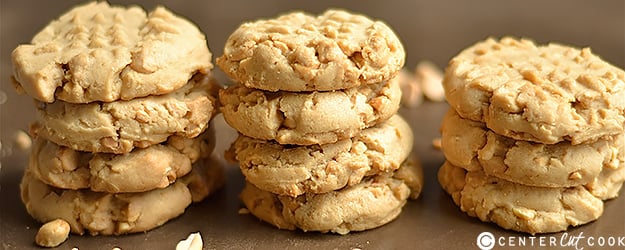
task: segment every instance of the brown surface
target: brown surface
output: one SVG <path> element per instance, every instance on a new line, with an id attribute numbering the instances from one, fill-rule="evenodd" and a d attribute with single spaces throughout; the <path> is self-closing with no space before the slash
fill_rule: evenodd
<path id="1" fill-rule="evenodd" d="M 385 20 L 400 36 L 408 53 L 406 66 L 412 70 L 419 60 L 428 59 L 441 66 L 461 49 L 490 35 L 497 36 L 505 35 L 526 36 L 541 42 L 553 41 L 580 46 L 590 46 L 594 52 L 621 68 L 625 67 L 625 2 L 621 0 L 603 1 L 560 0 L 554 1 L 449 1 L 343 1 L 334 5 L 329 1 L 266 1 L 242 2 L 230 0 L 192 2 L 171 0 L 160 3 L 191 19 L 207 34 L 209 45 L 216 57 L 221 55 L 224 42 L 229 34 L 243 21 L 264 17 L 272 17 L 287 10 L 302 9 L 318 13 L 331 6 L 345 8 Z M 425 168 L 426 184 L 421 199 L 408 203 L 398 220 L 374 230 L 342 236 L 278 230 L 249 215 L 238 215 L 239 206 L 238 193 L 243 185 L 243 179 L 236 165 L 228 165 L 227 187 L 210 199 L 189 208 L 183 216 L 147 233 L 116 237 L 71 236 L 60 248 L 109 249 L 117 246 L 123 249 L 173 249 L 176 243 L 192 232 L 201 231 L 206 249 L 274 249 L 278 248 L 363 249 L 447 249 L 474 248 L 476 236 L 483 231 L 491 231 L 497 236 L 528 236 L 502 230 L 493 225 L 482 223 L 461 213 L 448 196 L 444 195 L 436 180 L 436 171 L 443 160 L 442 153 L 431 148 L 431 140 L 438 136 L 438 125 L 448 105 L 442 103 L 426 103 L 417 108 L 401 110 L 415 130 L 415 144 L 414 157 L 420 158 Z M 9 80 L 11 72 L 10 53 L 17 44 L 26 42 L 51 19 L 70 8 L 77 1 L 1 1 L 0 6 L 0 69 L 0 138 L 2 143 L 0 177 L 0 237 L 3 249 L 20 249 L 35 248 L 34 237 L 40 224 L 27 215 L 19 199 L 18 185 L 28 152 L 18 150 L 13 140 L 16 130 L 26 130 L 28 122 L 34 119 L 34 107 L 28 97 L 15 95 Z M 604 215 L 597 222 L 567 231 L 569 235 L 625 237 L 625 197 L 606 202 Z M 219 117 L 215 122 L 219 135 L 216 155 L 220 155 L 235 134 Z M 147 8 L 155 7 L 155 2 L 133 1 Z M 563 233 L 547 235 L 560 239 Z"/>

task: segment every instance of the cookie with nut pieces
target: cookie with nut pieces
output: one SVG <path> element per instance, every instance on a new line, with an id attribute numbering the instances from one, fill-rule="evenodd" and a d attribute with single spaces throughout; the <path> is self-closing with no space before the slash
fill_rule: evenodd
<path id="1" fill-rule="evenodd" d="M 229 76 L 246 87 L 272 91 L 319 91 L 338 90 L 386 81 L 394 77 L 404 65 L 405 55 L 403 45 L 393 31 L 383 22 L 373 20 L 366 16 L 341 10 L 330 9 L 317 16 L 301 12 L 288 13 L 275 18 L 245 23 L 238 27 L 227 39 L 222 56 L 216 59 L 216 64 Z"/>
<path id="2" fill-rule="evenodd" d="M 125 7 L 109 5 L 105 0 L 77 6 L 50 23 L 32 38 L 31 43 L 19 45 L 12 53 L 14 69 L 13 77 L 16 88 L 25 92 L 37 100 L 48 103 L 60 100 L 71 103 L 87 103 L 97 101 L 109 102 L 170 93 L 186 84 L 195 73 L 207 74 L 212 68 L 211 57 L 204 34 L 191 22 L 172 13 L 164 7 L 158 7 L 148 13 L 137 6 Z"/>
<path id="3" fill-rule="evenodd" d="M 516 139 L 548 144 L 566 141 L 576 144 L 595 141 L 604 137 L 623 133 L 625 118 L 625 72 L 603 60 L 586 48 L 581 49 L 553 43 L 539 46 L 530 40 L 505 37 L 500 39 L 491 38 L 477 43 L 458 54 L 448 64 L 443 82 L 447 101 L 465 119 L 484 122 L 488 128 L 498 134 Z"/>

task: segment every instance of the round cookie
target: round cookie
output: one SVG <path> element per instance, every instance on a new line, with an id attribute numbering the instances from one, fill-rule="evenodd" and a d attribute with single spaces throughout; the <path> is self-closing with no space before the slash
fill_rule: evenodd
<path id="1" fill-rule="evenodd" d="M 289 13 L 270 20 L 261 20 L 242 24 L 227 39 L 222 56 L 216 59 L 217 65 L 229 76 L 247 87 L 271 91 L 322 91 L 346 89 L 366 84 L 372 84 L 388 80 L 394 77 L 404 65 L 405 53 L 401 42 L 391 29 L 381 21 L 374 21 L 365 16 L 340 10 L 329 10 L 316 17 L 300 12 Z"/>
<path id="2" fill-rule="evenodd" d="M 30 44 L 19 45 L 12 53 L 14 72 L 13 76 L 18 90 L 22 90 L 39 101 L 51 103 L 58 99 L 69 103 L 87 103 L 95 101 L 109 102 L 169 93 L 185 85 L 192 76 L 199 72 L 205 74 L 212 70 L 211 57 L 204 34 L 192 23 L 173 14 L 163 7 L 158 7 L 149 13 L 136 6 L 127 7 L 111 6 L 106 2 L 94 2 L 75 7 L 50 23 L 33 38 Z"/>
<path id="3" fill-rule="evenodd" d="M 444 190 L 451 195 L 454 201 L 462 211 L 485 222 L 493 222 L 505 229 L 523 232 L 532 234 L 557 232 L 566 230 L 570 226 L 576 226 L 591 222 L 600 217 L 603 212 L 603 201 L 596 197 L 583 186 L 559 188 L 532 187 L 506 181 L 496 177 L 485 175 L 483 171 L 467 171 L 446 161 L 438 171 L 438 179 Z"/>
<path id="4" fill-rule="evenodd" d="M 291 144 L 304 145 L 334 143 L 339 140 L 350 138 L 358 134 L 362 129 L 370 127 L 387 119 L 396 113 L 400 106 L 401 96 L 401 91 L 397 77 L 389 81 L 376 84 L 365 85 L 341 91 L 319 92 L 270 92 L 252 89 L 237 85 L 220 90 L 221 110 L 227 123 L 246 136 L 264 140 L 275 140 L 282 144 Z"/>
<path id="5" fill-rule="evenodd" d="M 442 149 L 447 160 L 456 166 L 464 168 L 470 171 L 483 170 L 486 174 L 498 177 L 513 182 L 531 186 L 550 187 L 566 187 L 583 185 L 592 182 L 604 168 L 616 168 L 621 165 L 625 158 L 623 133 L 608 139 L 586 144 L 573 145 L 569 142 L 565 141 L 554 144 L 543 144 L 512 139 L 497 134 L 485 127 L 484 123 L 461 118 L 454 110 L 450 109 L 443 119 L 441 127 L 441 137 Z"/>
<path id="6" fill-rule="evenodd" d="M 182 214 L 191 203 L 200 201 L 220 187 L 223 183 L 223 171 L 219 165 L 208 165 L 209 160 L 200 165 L 196 165 L 191 173 L 163 189 L 157 189 L 140 193 L 126 193 L 114 194 L 81 190 L 67 190 L 55 188 L 47 185 L 40 181 L 27 170 L 21 182 L 21 197 L 29 214 L 35 219 L 41 222 L 45 222 L 59 218 L 67 221 L 70 225 L 72 233 L 83 235 L 86 231 L 93 235 L 116 235 L 139 232 L 143 232 L 153 229 Z"/>
<path id="7" fill-rule="evenodd" d="M 623 133 L 623 124 L 625 120 L 625 71 L 611 65 L 592 53 L 588 48 L 580 49 L 554 44 L 539 46 L 528 40 L 505 37 L 500 40 L 490 39 L 480 42 L 464 50 L 449 62 L 443 83 L 448 102 L 463 118 L 485 122 L 486 126 L 498 134 L 516 139 L 551 144 L 566 140 L 574 144 L 591 142 L 603 137 Z"/>
<path id="8" fill-rule="evenodd" d="M 187 138 L 176 136 L 169 137 L 167 143 L 153 145 L 146 148 L 135 149 L 129 153 L 120 155 L 104 153 L 93 153 L 77 151 L 53 143 L 41 138 L 36 138 L 31 153 L 28 168 L 33 175 L 45 184 L 64 189 L 83 189 L 88 188 L 95 192 L 118 193 L 143 192 L 155 189 L 164 188 L 191 171 L 193 163 L 200 158 L 208 157 L 212 150 L 209 138 L 214 137 L 211 132 L 207 131 L 195 138 Z"/>
<path id="9" fill-rule="evenodd" d="M 304 231 L 310 231 L 331 232 L 345 235 L 351 231 L 361 231 L 381 226 L 395 219 L 400 213 L 408 198 L 416 199 L 420 193 L 423 183 L 422 168 L 418 165 L 414 165 L 408 161 L 394 173 L 385 173 L 367 178 L 360 183 L 343 189 L 322 194 L 306 194 L 296 197 L 276 195 L 258 188 L 248 182 L 241 194 L 241 199 L 253 215 L 281 229 L 295 230 L 297 227 Z"/>
<path id="10" fill-rule="evenodd" d="M 305 193 L 324 193 L 360 183 L 365 177 L 398 169 L 411 152 L 413 144 L 413 135 L 409 126 L 398 114 L 388 120 L 374 127 L 363 130 L 359 135 L 330 144 L 303 146 L 282 145 L 275 142 L 255 139 L 240 135 L 233 143 L 229 152 L 239 163 L 240 168 L 247 181 L 259 188 L 277 194 L 295 197 Z"/>
<path id="11" fill-rule="evenodd" d="M 143 148 L 166 141 L 168 137 L 175 135 L 191 138 L 196 137 L 206 129 L 210 120 L 216 111 L 216 100 L 212 95 L 217 87 L 210 76 L 204 75 L 195 75 L 187 85 L 169 94 L 158 96 L 151 96 L 125 101 L 106 103 L 73 104 L 59 101 L 49 104 L 39 102 L 38 109 L 38 122 L 31 127 L 33 133 L 57 144 L 81 151 L 122 154 L 130 152 L 135 147 Z"/>

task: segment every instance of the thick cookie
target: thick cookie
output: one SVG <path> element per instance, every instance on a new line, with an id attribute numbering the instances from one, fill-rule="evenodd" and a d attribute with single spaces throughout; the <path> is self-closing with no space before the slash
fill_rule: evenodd
<path id="1" fill-rule="evenodd" d="M 554 144 L 543 144 L 526 141 L 516 140 L 499 135 L 485 127 L 484 123 L 463 119 L 454 111 L 450 109 L 443 119 L 441 127 L 441 135 L 442 149 L 447 160 L 456 166 L 464 168 L 470 171 L 483 170 L 486 174 L 498 177 L 513 182 L 531 186 L 554 187 L 564 187 L 577 186 L 589 183 L 598 177 L 603 168 L 617 169 L 625 160 L 624 134 L 615 135 L 611 138 L 590 143 L 573 145 L 569 142 L 565 141 Z"/>
<path id="2" fill-rule="evenodd" d="M 215 91 L 216 85 L 209 76 L 197 75 L 187 85 L 169 94 L 158 96 L 151 96 L 125 101 L 106 103 L 73 104 L 59 101 L 50 104 L 39 102 L 38 109 L 38 122 L 32 126 L 33 133 L 57 144 L 81 151 L 122 154 L 130 152 L 135 147 L 143 148 L 166 141 L 168 137 L 175 135 L 191 138 L 196 137 L 207 128 L 210 120 L 216 111 L 216 101 L 211 91 Z"/>
<path id="3" fill-rule="evenodd" d="M 208 159 L 204 164 L 196 165 L 191 173 L 163 189 L 157 189 L 140 193 L 127 193 L 113 194 L 97 192 L 86 190 L 67 190 L 55 188 L 47 185 L 40 181 L 27 170 L 21 182 L 21 197 L 29 214 L 38 221 L 45 222 L 59 218 L 68 222 L 73 233 L 82 234 L 86 231 L 93 235 L 115 235 L 147 231 L 157 227 L 169 220 L 182 214 L 186 208 L 193 202 L 199 202 L 222 185 L 223 181 L 223 171 L 219 165 L 207 165 Z"/>
<path id="4" fill-rule="evenodd" d="M 240 135 L 232 145 L 230 150 L 239 163 L 241 170 L 247 181 L 259 188 L 277 194 L 295 197 L 305 193 L 323 193 L 360 183 L 363 178 L 383 172 L 390 172 L 399 168 L 401 164 L 410 154 L 413 144 L 413 135 L 409 126 L 398 114 L 386 121 L 376 126 L 362 131 L 359 135 L 330 144 L 303 146 L 282 145 L 272 141 L 259 140 Z"/>
<path id="5" fill-rule="evenodd" d="M 485 175 L 483 171 L 467 171 L 446 161 L 438 171 L 438 179 L 444 190 L 451 195 L 454 201 L 462 211 L 485 222 L 493 222 L 503 228 L 532 234 L 564 231 L 570 226 L 578 226 L 596 220 L 603 212 L 603 201 L 592 194 L 586 187 L 582 186 L 559 188 L 531 187 L 506 181 L 496 177 Z"/>
<path id="6" fill-rule="evenodd" d="M 196 138 L 187 138 L 175 136 L 170 137 L 167 143 L 153 145 L 149 147 L 136 149 L 126 154 L 93 153 L 77 151 L 53 143 L 41 138 L 37 138 L 32 149 L 28 166 L 31 173 L 45 184 L 64 189 L 83 189 L 87 188 L 97 192 L 117 193 L 142 192 L 167 187 L 177 179 L 189 173 L 192 168 L 192 164 L 200 158 L 208 157 L 212 150 L 209 137 L 214 137 L 213 133 L 208 131 Z"/>
<path id="7" fill-rule="evenodd" d="M 394 173 L 385 173 L 367 178 L 360 183 L 343 189 L 322 194 L 305 194 L 298 197 L 280 196 L 260 189 L 248 182 L 241 194 L 241 199 L 253 215 L 281 229 L 295 230 L 297 228 L 307 231 L 332 232 L 345 235 L 351 231 L 361 231 L 381 226 L 395 219 L 400 213 L 403 206 L 408 198 L 416 199 L 421 191 L 423 180 L 421 165 L 414 165 L 408 162 Z"/>
<path id="8" fill-rule="evenodd" d="M 341 10 L 329 10 L 317 17 L 300 12 L 286 14 L 270 20 L 261 20 L 243 24 L 231 34 L 226 42 L 223 55 L 215 60 L 217 65 L 229 76 L 247 87 L 271 91 L 318 91 L 337 90 L 355 87 L 359 85 L 376 83 L 388 80 L 394 77 L 404 65 L 405 55 L 404 49 L 399 39 L 387 25 L 380 21 L 374 21 L 365 16 L 346 12 Z"/>
<path id="9" fill-rule="evenodd" d="M 498 134 L 516 139 L 551 144 L 566 140 L 576 144 L 593 141 L 606 136 L 624 133 L 623 124 L 625 120 L 625 71 L 611 65 L 592 53 L 588 48 L 580 50 L 575 48 L 554 44 L 539 46 L 528 40 L 517 40 L 506 36 L 500 40 L 490 39 L 478 43 L 464 50 L 449 62 L 443 83 L 448 102 L 463 118 L 485 122 L 487 127 Z"/>
<path id="10" fill-rule="evenodd" d="M 339 140 L 350 138 L 358 134 L 362 129 L 370 127 L 387 119 L 396 113 L 400 106 L 401 92 L 398 79 L 394 78 L 389 81 L 377 84 L 365 85 L 341 91 L 319 92 L 280 92 L 276 93 L 252 89 L 236 85 L 220 91 L 220 100 L 224 117 L 228 124 L 243 134 L 249 137 L 266 140 L 275 140 L 282 144 L 293 144 L 304 145 L 334 143 Z"/>
<path id="11" fill-rule="evenodd" d="M 109 6 L 106 1 L 89 3 L 75 8 L 50 23 L 32 39 L 30 44 L 19 45 L 12 54 L 16 87 L 42 102 L 52 103 L 57 99 L 72 103 L 86 103 L 94 101 L 108 102 L 169 93 L 183 86 L 197 72 L 207 74 L 212 68 L 211 57 L 204 34 L 192 23 L 171 13 L 161 6 L 149 13 L 136 6 L 128 7 Z"/>

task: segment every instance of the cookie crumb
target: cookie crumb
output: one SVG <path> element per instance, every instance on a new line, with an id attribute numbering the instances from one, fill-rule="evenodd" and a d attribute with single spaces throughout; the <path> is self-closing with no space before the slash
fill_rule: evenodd
<path id="1" fill-rule="evenodd" d="M 30 149 L 32 145 L 32 141 L 30 137 L 25 131 L 21 130 L 17 130 L 15 133 L 14 138 L 14 142 L 17 147 L 21 150 L 25 151 Z"/>
<path id="2" fill-rule="evenodd" d="M 246 208 L 242 208 L 238 210 L 238 214 L 248 214 L 251 212 Z"/>
<path id="3" fill-rule="evenodd" d="M 439 137 L 432 139 L 432 145 L 435 149 L 440 150 L 442 149 L 442 141 L 440 137 Z"/>
<path id="4" fill-rule="evenodd" d="M 432 101 L 440 102 L 445 100 L 445 94 L 444 89 L 442 84 L 443 78 L 443 73 L 441 69 L 433 63 L 428 61 L 422 61 L 417 64 L 415 71 L 415 76 L 416 80 L 421 86 L 422 91 L 426 98 Z"/>
<path id="5" fill-rule="evenodd" d="M 200 232 L 196 232 L 198 233 L 191 233 L 186 239 L 179 242 L 176 246 L 176 250 L 201 250 L 203 247 L 203 243 L 202 238 Z"/>
<path id="6" fill-rule="evenodd" d="M 111 250 L 121 250 L 121 248 L 117 247 L 115 247 Z"/>
<path id="7" fill-rule="evenodd" d="M 78 247 L 74 247 L 70 250 L 79 250 L 79 248 Z"/>
<path id="8" fill-rule="evenodd" d="M 57 219 L 46 223 L 38 230 L 35 239 L 36 244 L 43 247 L 54 247 L 58 246 L 67 240 L 69 236 L 70 228 L 69 223 L 61 219 Z"/>

